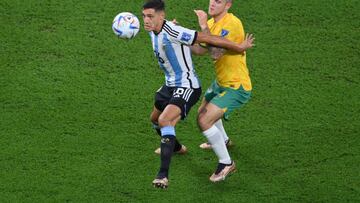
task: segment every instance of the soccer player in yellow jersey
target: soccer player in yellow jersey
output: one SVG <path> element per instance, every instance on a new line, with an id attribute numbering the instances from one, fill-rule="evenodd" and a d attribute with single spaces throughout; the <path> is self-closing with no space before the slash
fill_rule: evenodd
<path id="1" fill-rule="evenodd" d="M 211 175 L 210 180 L 216 182 L 224 180 L 227 175 L 235 171 L 235 163 L 231 159 L 227 149 L 230 144 L 230 141 L 224 129 L 222 122 L 222 118 L 227 119 L 230 113 L 235 109 L 239 108 L 249 101 L 251 93 L 252 87 L 248 69 L 246 63 L 246 55 L 245 51 L 240 53 L 204 44 L 195 44 L 192 48 L 192 53 L 200 55 L 209 52 L 214 61 L 215 66 L 216 78 L 206 92 L 198 111 L 198 124 L 203 134 L 209 141 L 199 146 L 204 149 L 213 149 L 219 159 L 219 162 L 216 171 Z M 202 32 L 208 33 L 214 35 L 220 36 L 236 43 L 241 43 L 245 38 L 244 30 L 241 21 L 235 16 L 228 11 L 232 5 L 232 0 L 209 0 L 208 14 L 213 18 L 207 21 L 207 14 L 201 10 L 194 10 L 197 15 Z"/>

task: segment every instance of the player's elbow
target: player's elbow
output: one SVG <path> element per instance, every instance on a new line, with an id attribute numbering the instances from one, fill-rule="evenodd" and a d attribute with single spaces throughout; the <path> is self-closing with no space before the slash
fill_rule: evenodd
<path id="1" fill-rule="evenodd" d="M 199 55 L 203 55 L 207 53 L 207 49 L 201 47 L 201 46 L 197 44 L 195 45 L 190 47 L 191 49 L 192 54 Z"/>
<path id="2" fill-rule="evenodd" d="M 214 60 L 217 60 L 221 57 L 215 56 L 211 55 L 213 56 L 210 57 Z"/>
<path id="3" fill-rule="evenodd" d="M 193 50 L 192 51 L 193 56 L 194 55 L 198 55 L 199 56 L 204 55 L 198 52 Z"/>
<path id="4" fill-rule="evenodd" d="M 196 40 L 197 43 L 207 43 L 211 42 L 209 41 L 210 39 L 210 35 L 207 34 L 202 32 L 198 32 Z"/>
<path id="5" fill-rule="evenodd" d="M 211 54 L 211 58 L 214 60 L 218 60 L 222 55 L 216 54 Z"/>
<path id="6" fill-rule="evenodd" d="M 205 50 L 205 51 L 201 49 L 193 49 L 195 50 L 191 49 L 192 53 L 196 55 L 204 55 L 208 52 Z"/>

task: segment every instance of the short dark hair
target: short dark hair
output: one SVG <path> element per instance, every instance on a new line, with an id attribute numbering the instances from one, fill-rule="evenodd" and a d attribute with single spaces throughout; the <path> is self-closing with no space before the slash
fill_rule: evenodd
<path id="1" fill-rule="evenodd" d="M 148 0 L 145 4 L 144 2 L 143 9 L 154 9 L 156 11 L 164 11 L 165 9 L 165 2 L 164 4 L 163 0 Z"/>

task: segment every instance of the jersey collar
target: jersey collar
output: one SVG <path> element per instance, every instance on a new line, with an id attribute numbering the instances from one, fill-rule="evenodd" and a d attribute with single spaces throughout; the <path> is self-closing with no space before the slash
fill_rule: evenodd
<path id="1" fill-rule="evenodd" d="M 161 28 L 159 32 L 158 33 L 154 31 L 152 32 L 156 35 L 157 35 L 162 32 L 164 26 L 166 22 L 166 20 L 164 20 Z"/>

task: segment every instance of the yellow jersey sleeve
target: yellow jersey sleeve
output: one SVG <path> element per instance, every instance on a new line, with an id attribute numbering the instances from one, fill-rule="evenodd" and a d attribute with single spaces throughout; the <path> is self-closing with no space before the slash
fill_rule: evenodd
<path id="1" fill-rule="evenodd" d="M 245 36 L 243 27 L 241 23 L 235 23 L 234 21 L 230 21 L 230 22 L 225 23 L 221 30 L 220 35 L 221 36 L 231 41 L 235 42 L 240 43 L 243 41 L 244 41 Z"/>

